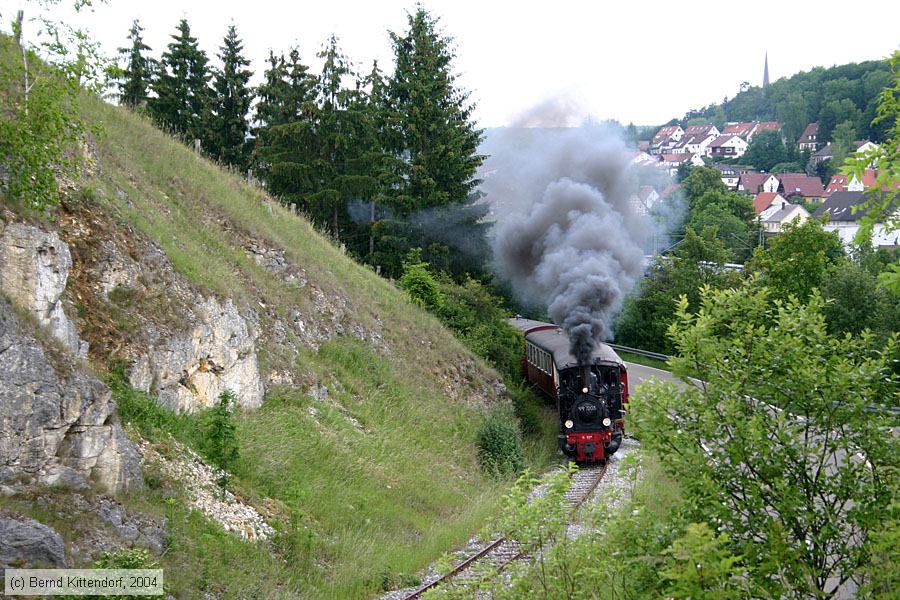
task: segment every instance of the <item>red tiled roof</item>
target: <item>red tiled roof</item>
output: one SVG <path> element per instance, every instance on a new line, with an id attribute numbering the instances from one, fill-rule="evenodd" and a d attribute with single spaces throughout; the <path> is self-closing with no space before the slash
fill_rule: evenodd
<path id="1" fill-rule="evenodd" d="M 771 177 L 771 174 L 765 173 L 748 172 L 741 175 L 739 181 L 739 187 L 743 187 L 744 191 L 755 194 L 759 192 L 764 182 Z"/>
<path id="2" fill-rule="evenodd" d="M 662 155 L 664 162 L 675 163 L 679 163 L 684 162 L 691 159 L 693 155 L 689 153 L 685 152 L 686 153 L 668 153 Z"/>
<path id="3" fill-rule="evenodd" d="M 799 138 L 798 143 L 810 143 L 818 141 L 812 137 L 817 136 L 818 130 L 818 122 L 814 122 L 807 125 L 807 126 Z"/>
<path id="4" fill-rule="evenodd" d="M 756 213 L 760 213 L 764 210 L 780 195 L 776 192 L 762 192 L 757 194 L 753 201 L 753 206 Z"/>
<path id="5" fill-rule="evenodd" d="M 800 195 L 807 198 L 813 197 L 818 198 L 823 197 L 824 189 L 819 178 L 809 176 L 803 173 L 782 173 L 775 176 L 780 180 L 783 191 L 783 195 L 788 198 L 792 195 Z"/>
<path id="6" fill-rule="evenodd" d="M 758 123 L 756 129 L 759 130 L 780 130 L 782 126 L 781 123 L 777 122 L 762 122 Z"/>
<path id="7" fill-rule="evenodd" d="M 824 191 L 823 196 L 825 199 L 835 192 L 840 191 L 847 191 L 848 184 L 848 180 L 846 176 L 842 174 L 836 174 L 831 179 Z"/>
<path id="8" fill-rule="evenodd" d="M 725 134 L 727 135 L 722 135 L 715 138 L 709 145 L 710 148 L 713 148 L 722 146 L 733 138 L 740 137 L 734 134 Z"/>
<path id="9" fill-rule="evenodd" d="M 707 134 L 713 127 L 713 125 L 709 124 L 703 125 L 693 125 L 688 127 L 685 131 L 685 135 L 703 135 Z"/>
<path id="10" fill-rule="evenodd" d="M 742 136 L 747 134 L 753 127 L 753 123 L 745 123 L 735 123 L 727 125 L 722 132 L 723 135 L 737 135 Z"/>

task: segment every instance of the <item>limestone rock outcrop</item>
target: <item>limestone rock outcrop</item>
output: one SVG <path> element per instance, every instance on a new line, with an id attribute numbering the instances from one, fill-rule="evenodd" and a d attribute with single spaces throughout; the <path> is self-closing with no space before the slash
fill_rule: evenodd
<path id="1" fill-rule="evenodd" d="M 114 415 L 115 405 L 107 386 L 78 367 L 71 357 L 45 345 L 30 330 L 31 324 L 22 321 L 7 300 L 0 298 L 0 484 L 36 483 L 82 489 L 92 482 L 112 493 L 141 487 L 140 456 L 135 446 L 125 435 Z"/>
<path id="2" fill-rule="evenodd" d="M 62 537 L 53 529 L 32 519 L 0 513 L 0 568 L 17 567 L 66 567 L 65 548 Z"/>
<path id="3" fill-rule="evenodd" d="M 264 391 L 256 354 L 256 335 L 230 298 L 222 302 L 214 298 L 201 298 L 193 310 L 194 321 L 192 327 L 181 333 L 150 340 L 148 351 L 136 360 L 129 374 L 130 383 L 134 387 L 157 395 L 160 403 L 178 412 L 189 412 L 214 405 L 223 391 L 230 390 L 234 392 L 241 407 L 256 408 L 262 404 Z"/>
<path id="4" fill-rule="evenodd" d="M 49 328 L 54 337 L 79 357 L 85 357 L 88 349 L 87 343 L 80 340 L 74 325 L 64 313 L 62 298 L 73 261 L 68 247 L 55 232 L 47 232 L 22 222 L 14 222 L 4 226 L 0 222 L 0 289 L 26 310 L 30 312 L 41 325 Z"/>

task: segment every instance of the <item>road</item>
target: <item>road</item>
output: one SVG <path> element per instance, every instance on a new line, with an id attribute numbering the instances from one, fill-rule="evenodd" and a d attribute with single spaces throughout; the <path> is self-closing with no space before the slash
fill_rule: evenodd
<path id="1" fill-rule="evenodd" d="M 653 378 L 663 381 L 670 381 L 682 388 L 685 384 L 667 371 L 631 362 L 626 362 L 628 372 L 629 384 L 632 390 L 636 390 L 643 381 Z"/>

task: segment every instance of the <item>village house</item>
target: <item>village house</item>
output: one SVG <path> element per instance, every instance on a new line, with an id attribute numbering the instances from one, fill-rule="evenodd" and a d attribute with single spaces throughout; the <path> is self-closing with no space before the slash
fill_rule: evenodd
<path id="1" fill-rule="evenodd" d="M 701 125 L 689 125 L 685 131 L 685 136 L 703 136 L 712 135 L 714 138 L 722 134 L 713 124 L 705 124 Z"/>
<path id="2" fill-rule="evenodd" d="M 748 142 L 736 135 L 722 135 L 711 141 L 708 146 L 708 155 L 714 158 L 733 158 L 742 156 L 746 151 L 748 147 Z"/>
<path id="3" fill-rule="evenodd" d="M 728 123 L 723 130 L 721 135 L 736 135 L 742 138 L 746 139 L 749 134 L 754 128 L 754 123 L 744 122 Z"/>
<path id="4" fill-rule="evenodd" d="M 639 188 L 638 192 L 631 196 L 630 203 L 635 213 L 643 215 L 647 215 L 660 200 L 660 195 L 652 186 L 644 185 Z"/>
<path id="5" fill-rule="evenodd" d="M 844 245 L 848 247 L 852 246 L 855 238 L 860 229 L 861 220 L 866 214 L 866 210 L 860 207 L 866 202 L 866 193 L 859 191 L 837 191 L 832 194 L 814 211 L 813 218 L 820 218 L 827 217 L 828 221 L 823 226 L 826 231 L 836 231 Z M 883 223 L 876 223 L 871 231 L 872 243 L 875 248 L 895 248 L 900 247 L 900 230 L 889 231 Z M 900 218 L 900 199 L 893 204 L 896 208 L 893 218 Z"/>
<path id="6" fill-rule="evenodd" d="M 828 144 L 813 154 L 811 160 L 817 165 L 833 158 L 834 154 L 834 150 L 833 145 L 829 142 Z M 861 154 L 866 152 L 873 148 L 878 148 L 878 145 L 868 140 L 858 140 L 851 143 L 851 152 L 855 154 Z"/>
<path id="7" fill-rule="evenodd" d="M 806 201 L 817 202 L 823 198 L 824 194 L 824 190 L 820 178 L 810 176 L 803 173 L 781 173 L 776 175 L 779 181 L 779 190 L 783 196 L 789 200 L 799 197 Z"/>
<path id="8" fill-rule="evenodd" d="M 799 151 L 805 151 L 816 152 L 818 148 L 817 133 L 818 135 L 818 123 L 814 122 L 807 125 L 805 129 L 798 140 Z"/>
<path id="9" fill-rule="evenodd" d="M 663 126 L 656 134 L 651 141 L 650 148 L 650 154 L 662 154 L 670 152 L 673 147 L 682 139 L 684 132 L 680 125 Z"/>
<path id="10" fill-rule="evenodd" d="M 766 235 L 776 235 L 782 232 L 785 225 L 790 224 L 799 225 L 809 219 L 810 215 L 804 207 L 798 204 L 791 204 L 783 201 L 781 204 L 775 204 L 775 210 L 769 213 L 762 221 L 763 229 Z"/>
<path id="11" fill-rule="evenodd" d="M 757 122 L 745 138 L 747 142 L 751 142 L 754 136 L 761 131 L 772 131 L 781 132 L 782 126 L 780 122 Z"/>
<path id="12" fill-rule="evenodd" d="M 846 175 L 840 174 L 835 174 L 830 180 L 824 191 L 823 198 L 829 198 L 834 192 L 841 191 L 847 191 L 848 183 Z"/>
<path id="13" fill-rule="evenodd" d="M 672 153 L 683 153 L 704 155 L 708 155 L 707 149 L 709 145 L 717 136 L 712 133 L 690 134 L 686 133 L 680 142 L 673 147 Z"/>
<path id="14" fill-rule="evenodd" d="M 777 192 L 780 185 L 780 182 L 775 175 L 766 173 L 748 172 L 740 174 L 737 191 L 755 195 L 761 192 Z"/>
<path id="15" fill-rule="evenodd" d="M 759 192 L 754 198 L 752 203 L 753 207 L 759 218 L 764 219 L 784 205 L 788 203 L 786 199 L 777 192 Z"/>
<path id="16" fill-rule="evenodd" d="M 679 167 L 683 164 L 688 163 L 694 166 L 703 166 L 704 164 L 700 155 L 696 154 L 681 153 L 681 154 L 668 153 L 662 155 L 662 160 L 659 164 L 660 168 L 664 169 L 670 176 L 675 177 Z"/>
<path id="17" fill-rule="evenodd" d="M 733 190 L 737 189 L 740 176 L 740 172 L 734 167 L 730 165 L 725 165 L 716 163 L 712 166 L 718 170 L 719 170 L 721 180 L 729 189 Z"/>

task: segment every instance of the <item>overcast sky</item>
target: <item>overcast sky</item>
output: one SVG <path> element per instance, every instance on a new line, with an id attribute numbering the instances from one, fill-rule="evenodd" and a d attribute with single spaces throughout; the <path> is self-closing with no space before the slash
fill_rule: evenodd
<path id="1" fill-rule="evenodd" d="M 506 125 L 529 107 L 551 98 L 564 97 L 574 104 L 573 117 L 614 118 L 624 123 L 657 124 L 698 107 L 736 95 L 742 81 L 761 84 L 765 51 L 768 51 L 771 81 L 809 68 L 886 57 L 900 44 L 900 2 L 759 1 L 742 3 L 687 0 L 555 1 L 430 0 L 422 4 L 439 18 L 444 33 L 455 38 L 459 82 L 477 103 L 476 118 L 485 127 Z M 146 30 L 145 38 L 157 57 L 169 41 L 179 19 L 185 16 L 204 50 L 214 57 L 229 23 L 236 23 L 258 81 L 269 49 L 284 50 L 297 44 L 305 61 L 318 70 L 317 51 L 330 33 L 338 35 L 343 50 L 361 70 L 368 71 L 374 58 L 388 71 L 393 67 L 388 30 L 404 31 L 407 11 L 415 6 L 414 0 L 284 2 L 268 1 L 111 0 L 82 21 L 110 54 L 124 44 L 132 19 L 139 18 Z M 0 0 L 0 11 L 6 24 L 13 9 L 30 2 Z M 54 15 L 70 19 L 61 8 Z"/>

